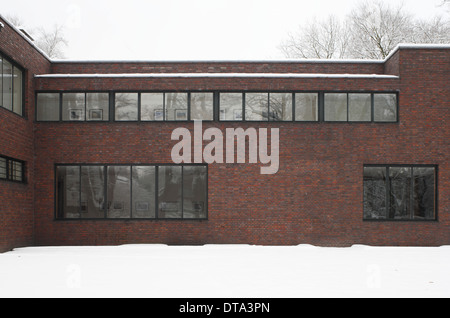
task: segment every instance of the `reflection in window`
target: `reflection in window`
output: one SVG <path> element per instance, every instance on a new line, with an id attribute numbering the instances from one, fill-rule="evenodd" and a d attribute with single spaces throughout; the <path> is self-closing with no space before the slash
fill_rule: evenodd
<path id="1" fill-rule="evenodd" d="M 161 218 L 182 218 L 182 168 L 178 166 L 163 166 L 159 167 L 158 176 L 158 187 L 159 185 L 158 194 L 159 192 L 158 199 L 159 204 L 158 217 Z"/>
<path id="2" fill-rule="evenodd" d="M 318 121 L 319 117 L 319 110 L 318 93 L 299 93 L 295 95 L 295 121 Z"/>
<path id="3" fill-rule="evenodd" d="M 156 191 L 155 186 L 156 182 L 155 178 L 156 174 L 156 168 L 152 166 L 136 166 L 132 168 L 132 218 L 156 218 L 155 209 L 155 195 Z"/>
<path id="4" fill-rule="evenodd" d="M 349 109 L 348 111 L 349 121 L 362 122 L 366 122 L 371 121 L 371 94 L 349 94 L 348 99 L 349 104 L 348 105 Z"/>
<path id="5" fill-rule="evenodd" d="M 107 197 L 108 201 L 107 208 L 107 218 L 130 218 L 130 209 L 131 197 L 130 193 L 131 189 L 131 170 L 130 166 L 107 166 Z"/>
<path id="6" fill-rule="evenodd" d="M 375 122 L 397 122 L 397 94 L 374 94 L 374 118 Z"/>
<path id="7" fill-rule="evenodd" d="M 268 109 L 269 111 L 268 102 L 268 93 L 246 93 L 245 96 L 245 121 L 268 121 Z"/>
<path id="8" fill-rule="evenodd" d="M 56 171 L 57 175 L 56 174 L 57 190 L 56 197 L 58 209 L 57 212 L 57 217 L 67 219 L 77 219 L 81 217 L 80 212 L 80 166 L 59 166 Z"/>
<path id="9" fill-rule="evenodd" d="M 164 93 L 141 93 L 141 121 L 164 121 Z"/>
<path id="10" fill-rule="evenodd" d="M 188 120 L 188 93 L 165 93 L 165 97 L 166 119 L 170 121 L 184 121 Z"/>
<path id="11" fill-rule="evenodd" d="M 109 93 L 86 93 L 86 117 L 87 121 L 109 121 Z"/>
<path id="12" fill-rule="evenodd" d="M 0 157 L 0 179 L 11 181 L 20 182 L 25 182 L 25 163 L 21 161 L 1 156 Z"/>
<path id="13" fill-rule="evenodd" d="M 115 93 L 115 121 L 138 121 L 138 93 Z"/>
<path id="14" fill-rule="evenodd" d="M 219 121 L 243 121 L 243 115 L 242 111 L 243 107 L 243 93 L 220 93 L 220 106 Z"/>
<path id="15" fill-rule="evenodd" d="M 325 121 L 347 121 L 347 94 L 335 93 L 326 93 L 325 96 Z"/>
<path id="16" fill-rule="evenodd" d="M 269 110 L 269 121 L 292 121 L 292 110 L 293 112 L 292 93 L 270 93 Z"/>
<path id="17" fill-rule="evenodd" d="M 56 166 L 55 186 L 56 208 L 56 218 L 61 219 L 197 219 L 207 219 L 207 166 L 85 166 L 69 165 L 69 166 Z M 8 159 L 3 160 L 0 156 L 0 178 L 8 173 Z M 23 170 L 15 175 L 23 177 Z"/>
<path id="18" fill-rule="evenodd" d="M 23 74 L 21 70 L 20 70 L 16 67 L 15 66 L 13 70 L 14 74 L 14 80 L 13 85 L 14 89 L 13 96 L 13 112 L 19 115 L 23 115 L 23 84 Z"/>
<path id="19" fill-rule="evenodd" d="M 23 72 L 11 62 L 7 60 L 7 59 L 0 55 L 0 106 L 13 112 L 21 116 L 23 115 Z"/>
<path id="20" fill-rule="evenodd" d="M 183 218 L 190 218 L 197 219 L 206 218 L 207 200 L 206 196 L 207 182 L 207 176 L 206 167 L 202 166 L 194 166 L 190 167 L 183 167 Z"/>
<path id="21" fill-rule="evenodd" d="M 436 198 L 436 168 L 424 166 L 397 166 L 393 167 L 364 167 L 364 219 L 375 219 L 404 220 L 436 220 L 435 204 Z"/>
<path id="22" fill-rule="evenodd" d="M 38 121 L 59 121 L 60 117 L 60 93 L 38 93 L 37 96 L 37 112 L 36 117 Z"/>
<path id="23" fill-rule="evenodd" d="M 191 93 L 190 103 L 191 113 L 191 120 L 202 120 L 206 121 L 213 120 L 214 95 L 213 93 Z"/>
<path id="24" fill-rule="evenodd" d="M 80 192 L 81 200 L 80 206 L 81 214 L 81 218 L 93 219 L 104 218 L 105 214 L 104 210 L 105 206 L 105 195 L 104 190 L 105 184 L 104 167 L 100 166 L 81 166 L 81 188 Z"/>
<path id="25" fill-rule="evenodd" d="M 62 99 L 63 100 L 62 105 L 62 117 L 63 121 L 85 121 L 85 93 L 64 93 Z"/>
<path id="26" fill-rule="evenodd" d="M 2 89 L 3 93 L 3 104 L 2 106 L 7 109 L 12 111 L 13 109 L 13 99 L 12 101 L 13 93 L 13 68 L 12 64 L 8 61 L 7 60 L 3 60 L 3 85 Z"/>
<path id="27" fill-rule="evenodd" d="M 364 167 L 364 217 L 367 219 L 382 219 L 386 218 L 386 167 Z"/>

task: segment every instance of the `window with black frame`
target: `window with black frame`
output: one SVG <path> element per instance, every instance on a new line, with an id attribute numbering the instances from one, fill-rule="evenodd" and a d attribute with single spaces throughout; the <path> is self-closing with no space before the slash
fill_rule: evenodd
<path id="1" fill-rule="evenodd" d="M 4 108 L 17 114 L 23 117 L 23 71 L 11 61 L 6 58 L 0 54 L 0 107 Z"/>
<path id="2" fill-rule="evenodd" d="M 436 166 L 364 166 L 364 220 L 436 220 L 436 188 L 437 170 Z"/>
<path id="3" fill-rule="evenodd" d="M 189 166 L 161 165 L 70 165 L 57 165 L 56 170 L 56 218 L 62 220 L 87 219 L 195 219 L 203 220 L 207 218 L 207 167 L 202 165 Z"/>
<path id="4" fill-rule="evenodd" d="M 19 160 L 10 158 L 8 157 L 0 156 L 0 180 L 4 180 L 8 181 L 24 183 L 25 181 L 25 163 Z"/>

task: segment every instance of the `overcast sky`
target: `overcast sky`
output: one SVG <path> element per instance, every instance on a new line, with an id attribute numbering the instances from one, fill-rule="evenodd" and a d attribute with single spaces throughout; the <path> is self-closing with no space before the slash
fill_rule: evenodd
<path id="1" fill-rule="evenodd" d="M 64 25 L 69 47 L 64 50 L 67 59 L 114 60 L 197 60 L 280 59 L 284 58 L 278 48 L 289 32 L 294 32 L 300 24 L 313 18 L 334 14 L 341 17 L 347 15 L 359 0 L 155 0 L 128 0 L 124 1 L 108 0 L 18 0 L 10 1 L 2 0 L 0 12 L 3 16 L 14 15 L 20 17 L 28 29 L 40 26 L 51 28 L 55 23 Z M 386 0 L 392 4 L 403 2 L 405 9 L 419 17 L 425 18 L 438 14 L 449 17 L 449 13 L 437 5 L 444 0 Z"/>

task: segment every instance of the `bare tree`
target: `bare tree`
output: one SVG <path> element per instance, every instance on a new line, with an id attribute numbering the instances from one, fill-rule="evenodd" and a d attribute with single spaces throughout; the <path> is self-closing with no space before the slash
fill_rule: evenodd
<path id="1" fill-rule="evenodd" d="M 43 28 L 39 28 L 37 31 L 38 37 L 37 35 L 36 45 L 41 49 L 51 58 L 64 58 L 63 47 L 67 46 L 68 44 L 67 40 L 65 39 L 63 26 L 59 25 L 54 25 L 52 30 L 48 31 Z"/>
<path id="2" fill-rule="evenodd" d="M 348 42 L 349 34 L 347 26 L 334 16 L 330 15 L 327 19 L 320 21 L 316 19 L 303 25 L 297 33 L 289 35 L 289 39 L 280 46 L 281 49 L 288 58 L 315 58 L 322 59 L 341 58 L 345 57 Z"/>
<path id="3" fill-rule="evenodd" d="M 314 21 L 301 27 L 299 32 L 295 35 L 290 35 L 287 41 L 281 44 L 280 49 L 287 58 L 317 58 L 321 59 L 340 58 L 359 58 L 384 59 L 399 43 L 450 43 L 450 28 L 449 21 L 441 17 L 428 20 L 419 20 L 406 11 L 402 5 L 395 7 L 388 5 L 381 1 L 366 1 L 354 9 L 343 22 L 332 16 L 321 22 Z"/>

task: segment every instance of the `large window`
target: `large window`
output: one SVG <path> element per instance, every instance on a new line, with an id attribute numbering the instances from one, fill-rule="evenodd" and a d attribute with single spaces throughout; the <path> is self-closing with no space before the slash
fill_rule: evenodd
<path id="1" fill-rule="evenodd" d="M 56 170 L 56 219 L 201 219 L 207 219 L 207 167 L 202 165 L 189 166 L 159 165 L 88 165 L 57 165 Z"/>
<path id="2" fill-rule="evenodd" d="M 364 219 L 369 220 L 436 220 L 436 190 L 437 168 L 434 166 L 364 166 Z"/>
<path id="3" fill-rule="evenodd" d="M 398 118 L 397 113 L 398 104 L 397 101 L 397 94 L 393 93 L 324 93 L 324 121 L 329 122 L 397 122 Z"/>
<path id="4" fill-rule="evenodd" d="M 94 121 L 137 122 L 192 121 L 196 120 L 209 121 L 244 121 L 251 122 L 255 121 L 286 122 L 349 122 L 366 123 L 370 122 L 387 123 L 398 123 L 398 93 L 342 92 L 133 92 L 99 93 L 67 92 L 60 93 L 40 92 L 37 96 L 37 106 L 36 117 L 38 121 Z"/>
<path id="5" fill-rule="evenodd" d="M 77 93 L 37 93 L 36 120 L 39 121 L 73 121 L 77 122 L 92 121 L 109 121 L 109 93 L 94 92 L 90 93 L 77 92 Z"/>
<path id="6" fill-rule="evenodd" d="M 16 182 L 25 182 L 25 163 L 22 161 L 3 156 L 0 156 L 0 180 L 4 180 Z"/>
<path id="7" fill-rule="evenodd" d="M 0 54 L 0 106 L 22 116 L 23 114 L 23 71 L 15 65 L 10 61 Z"/>

